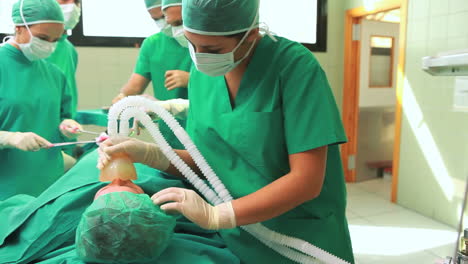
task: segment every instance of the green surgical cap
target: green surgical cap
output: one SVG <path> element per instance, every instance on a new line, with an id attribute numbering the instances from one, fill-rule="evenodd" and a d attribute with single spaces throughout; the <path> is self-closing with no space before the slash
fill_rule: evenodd
<path id="1" fill-rule="evenodd" d="M 235 34 L 247 31 L 258 22 L 259 0 L 183 0 L 182 17 L 184 25 L 184 29 L 190 32 L 203 35 L 223 36 Z"/>
<path id="2" fill-rule="evenodd" d="M 169 7 L 174 6 L 181 6 L 182 4 L 182 0 L 162 0 L 162 10 L 164 10 Z"/>
<path id="3" fill-rule="evenodd" d="M 147 8 L 147 10 L 153 9 L 154 8 L 160 7 L 162 3 L 161 4 L 161 0 L 145 0 L 145 4 Z"/>
<path id="4" fill-rule="evenodd" d="M 76 234 L 76 248 L 77 254 L 84 262 L 103 263 L 138 263 L 153 262 L 168 246 L 173 233 L 176 221 L 174 217 L 168 215 L 152 202 L 149 196 L 145 194 L 136 194 L 128 192 L 115 192 L 103 195 L 97 198 L 85 211 L 78 226 Z"/>
<path id="5" fill-rule="evenodd" d="M 27 25 L 30 25 L 44 23 L 59 23 L 64 24 L 64 19 L 62 11 L 58 3 L 54 0 L 19 0 L 13 5 L 12 12 L 12 17 L 13 21 L 16 26 L 24 26 L 25 24 L 21 16 L 20 10 L 22 1 L 23 2 L 22 7 L 23 15 Z"/>

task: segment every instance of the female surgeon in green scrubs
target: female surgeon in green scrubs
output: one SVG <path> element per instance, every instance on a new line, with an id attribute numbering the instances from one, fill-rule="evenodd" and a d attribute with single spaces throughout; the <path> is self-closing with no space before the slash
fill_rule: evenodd
<path id="1" fill-rule="evenodd" d="M 16 26 L 16 35 L 0 48 L 0 187 L 0 201 L 16 194 L 28 194 L 34 196 L 38 195 L 58 179 L 64 172 L 62 154 L 59 148 L 46 149 L 53 143 L 64 141 L 62 136 L 70 138 L 74 137 L 73 130 L 81 128 L 79 124 L 71 119 L 71 99 L 66 78 L 58 68 L 45 60 L 54 50 L 56 43 L 64 31 L 64 20 L 62 11 L 55 0 L 21 0 L 14 4 L 12 12 L 12 18 Z"/>
<path id="2" fill-rule="evenodd" d="M 259 34 L 258 19 L 259 0 L 183 0 L 183 16 L 185 35 L 190 43 L 191 56 L 198 70 L 192 70 L 189 88 L 190 107 L 188 117 L 187 131 L 206 159 L 233 197 L 233 201 L 214 206 L 209 204 L 194 191 L 180 188 L 169 188 L 156 193 L 152 198 L 163 210 L 179 212 L 202 227 L 219 231 L 230 249 L 245 263 L 294 263 L 277 253 L 243 230 L 235 227 L 261 222 L 267 227 L 277 232 L 304 240 L 350 263 L 354 261 L 347 220 L 345 216 L 346 192 L 338 145 L 344 143 L 346 139 L 335 101 L 324 72 L 312 53 L 300 44 L 281 37 Z M 175 169 L 161 153 L 157 146 L 132 139 L 113 138 L 102 144 L 98 167 L 106 166 L 109 155 L 125 150 L 135 161 L 175 174 Z M 185 151 L 175 150 L 194 170 L 195 164 Z"/>
<path id="3" fill-rule="evenodd" d="M 78 64 L 78 54 L 73 44 L 67 39 L 68 37 L 67 31 L 72 29 L 79 23 L 81 12 L 81 5 L 80 0 L 57 0 L 57 2 L 60 6 L 64 16 L 64 30 L 63 34 L 57 42 L 56 49 L 46 60 L 57 66 L 64 74 L 68 82 L 68 86 L 70 90 L 69 94 L 71 95 L 71 114 L 72 118 L 76 118 L 78 102 L 78 92 L 76 80 L 76 72 Z M 64 162 L 66 171 L 72 167 L 76 162 L 75 158 L 72 157 L 74 146 L 72 146 L 65 149 L 63 153 Z"/>
<path id="4" fill-rule="evenodd" d="M 127 96 L 132 95 L 142 94 L 150 82 L 152 82 L 154 94 L 158 100 L 183 99 L 187 99 L 188 93 L 187 88 L 189 77 L 189 72 L 192 66 L 186 39 L 183 33 L 181 8 L 182 0 L 144 0 L 148 11 L 161 31 L 145 39 L 142 45 L 134 72 L 127 83 L 121 90 L 119 95 L 113 99 L 113 103 Z M 164 122 L 159 122 L 159 127 L 172 147 L 179 149 L 184 147 L 181 144 Z M 180 125 L 185 126 L 185 121 L 179 120 Z"/>

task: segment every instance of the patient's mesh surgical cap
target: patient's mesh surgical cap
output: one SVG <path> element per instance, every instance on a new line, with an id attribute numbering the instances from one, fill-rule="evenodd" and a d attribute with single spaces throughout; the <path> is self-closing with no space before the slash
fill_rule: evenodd
<path id="1" fill-rule="evenodd" d="M 149 196 L 145 194 L 136 194 L 128 192 L 115 192 L 103 195 L 97 198 L 85 211 L 78 226 L 76 234 L 76 249 L 78 257 L 87 262 L 108 263 L 142 263 L 154 261 L 165 249 L 168 245 L 172 236 L 176 221 L 174 217 L 168 215 L 157 206 L 153 204 Z"/>

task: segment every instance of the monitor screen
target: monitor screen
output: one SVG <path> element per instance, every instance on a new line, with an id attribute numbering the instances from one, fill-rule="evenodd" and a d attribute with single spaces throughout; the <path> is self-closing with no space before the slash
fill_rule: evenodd
<path id="1" fill-rule="evenodd" d="M 13 34 L 14 32 L 14 25 L 11 16 L 12 8 L 13 4 L 18 0 L 0 0 L 0 33 L 7 34 Z"/>
<path id="2" fill-rule="evenodd" d="M 146 9 L 144 1 L 138 0 L 82 0 L 83 32 L 83 36 L 102 37 L 137 37 L 144 38 L 158 32 L 158 29 Z"/>
<path id="3" fill-rule="evenodd" d="M 317 39 L 317 0 L 293 0 L 289 1 L 279 0 L 262 0 L 260 8 L 260 21 L 266 24 L 272 32 L 279 36 L 288 38 L 288 39 L 307 44 L 315 44 Z"/>

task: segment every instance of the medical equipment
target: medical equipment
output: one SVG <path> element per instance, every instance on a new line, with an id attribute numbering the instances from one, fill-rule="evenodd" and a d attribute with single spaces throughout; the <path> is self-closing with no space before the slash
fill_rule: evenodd
<path id="1" fill-rule="evenodd" d="M 102 142 L 109 138 L 108 137 L 104 132 L 102 133 L 100 133 L 99 137 L 95 138 L 95 140 L 83 141 L 69 142 L 57 143 L 53 143 L 52 146 L 47 146 L 46 148 L 60 147 L 62 146 L 75 145 L 82 144 L 95 143 L 97 144 Z"/>
<path id="2" fill-rule="evenodd" d="M 46 148 L 62 147 L 63 146 L 73 145 L 84 144 L 90 143 L 94 143 L 97 142 L 93 140 L 91 141 L 83 141 L 71 142 L 57 143 L 53 143 L 52 146 Z"/>
<path id="3" fill-rule="evenodd" d="M 109 116 L 108 131 L 110 136 L 125 136 L 129 134 L 128 120 L 131 118 L 137 118 L 148 130 L 153 138 L 170 161 L 190 182 L 196 188 L 203 194 L 208 201 L 215 205 L 233 200 L 233 198 L 201 154 L 184 129 L 180 126 L 172 115 L 168 112 L 158 103 L 139 96 L 129 96 L 113 105 L 109 112 Z M 240 227 L 280 254 L 290 259 L 299 263 L 318 263 L 323 262 L 333 264 L 342 264 L 347 262 L 303 240 L 278 233 L 265 227 L 260 223 Z M 185 147 L 212 187 L 210 187 L 202 180 L 192 170 L 174 151 L 165 140 L 158 128 L 152 121 L 148 114 L 141 110 L 142 106 L 146 109 L 156 113 L 161 119 L 165 121 Z"/>
<path id="4" fill-rule="evenodd" d="M 77 132 L 89 134 L 94 135 L 101 135 L 102 132 L 96 132 L 84 130 L 78 130 Z"/>
<path id="5" fill-rule="evenodd" d="M 131 159 L 125 154 L 121 153 L 113 155 L 110 161 L 101 171 L 99 180 L 102 182 L 106 182 L 111 181 L 117 178 L 124 180 L 136 180 L 137 178 L 136 170 Z"/>
<path id="6" fill-rule="evenodd" d="M 468 76 L 468 49 L 464 50 L 459 50 L 440 53 L 436 56 L 422 57 L 422 68 L 428 73 L 434 76 Z M 453 257 L 446 257 L 444 264 L 468 264 L 468 256 L 459 250 L 459 239 L 461 236 L 463 230 L 464 216 L 467 204 L 468 194 L 468 178 L 466 181 L 464 194 L 461 209 L 460 219 L 458 223 L 458 234 L 454 253 Z"/>
<path id="7" fill-rule="evenodd" d="M 457 50 L 445 52 L 440 53 L 435 56 L 428 56 L 422 58 L 422 69 L 430 74 L 434 76 L 461 76 L 468 75 L 468 49 L 463 50 Z"/>

